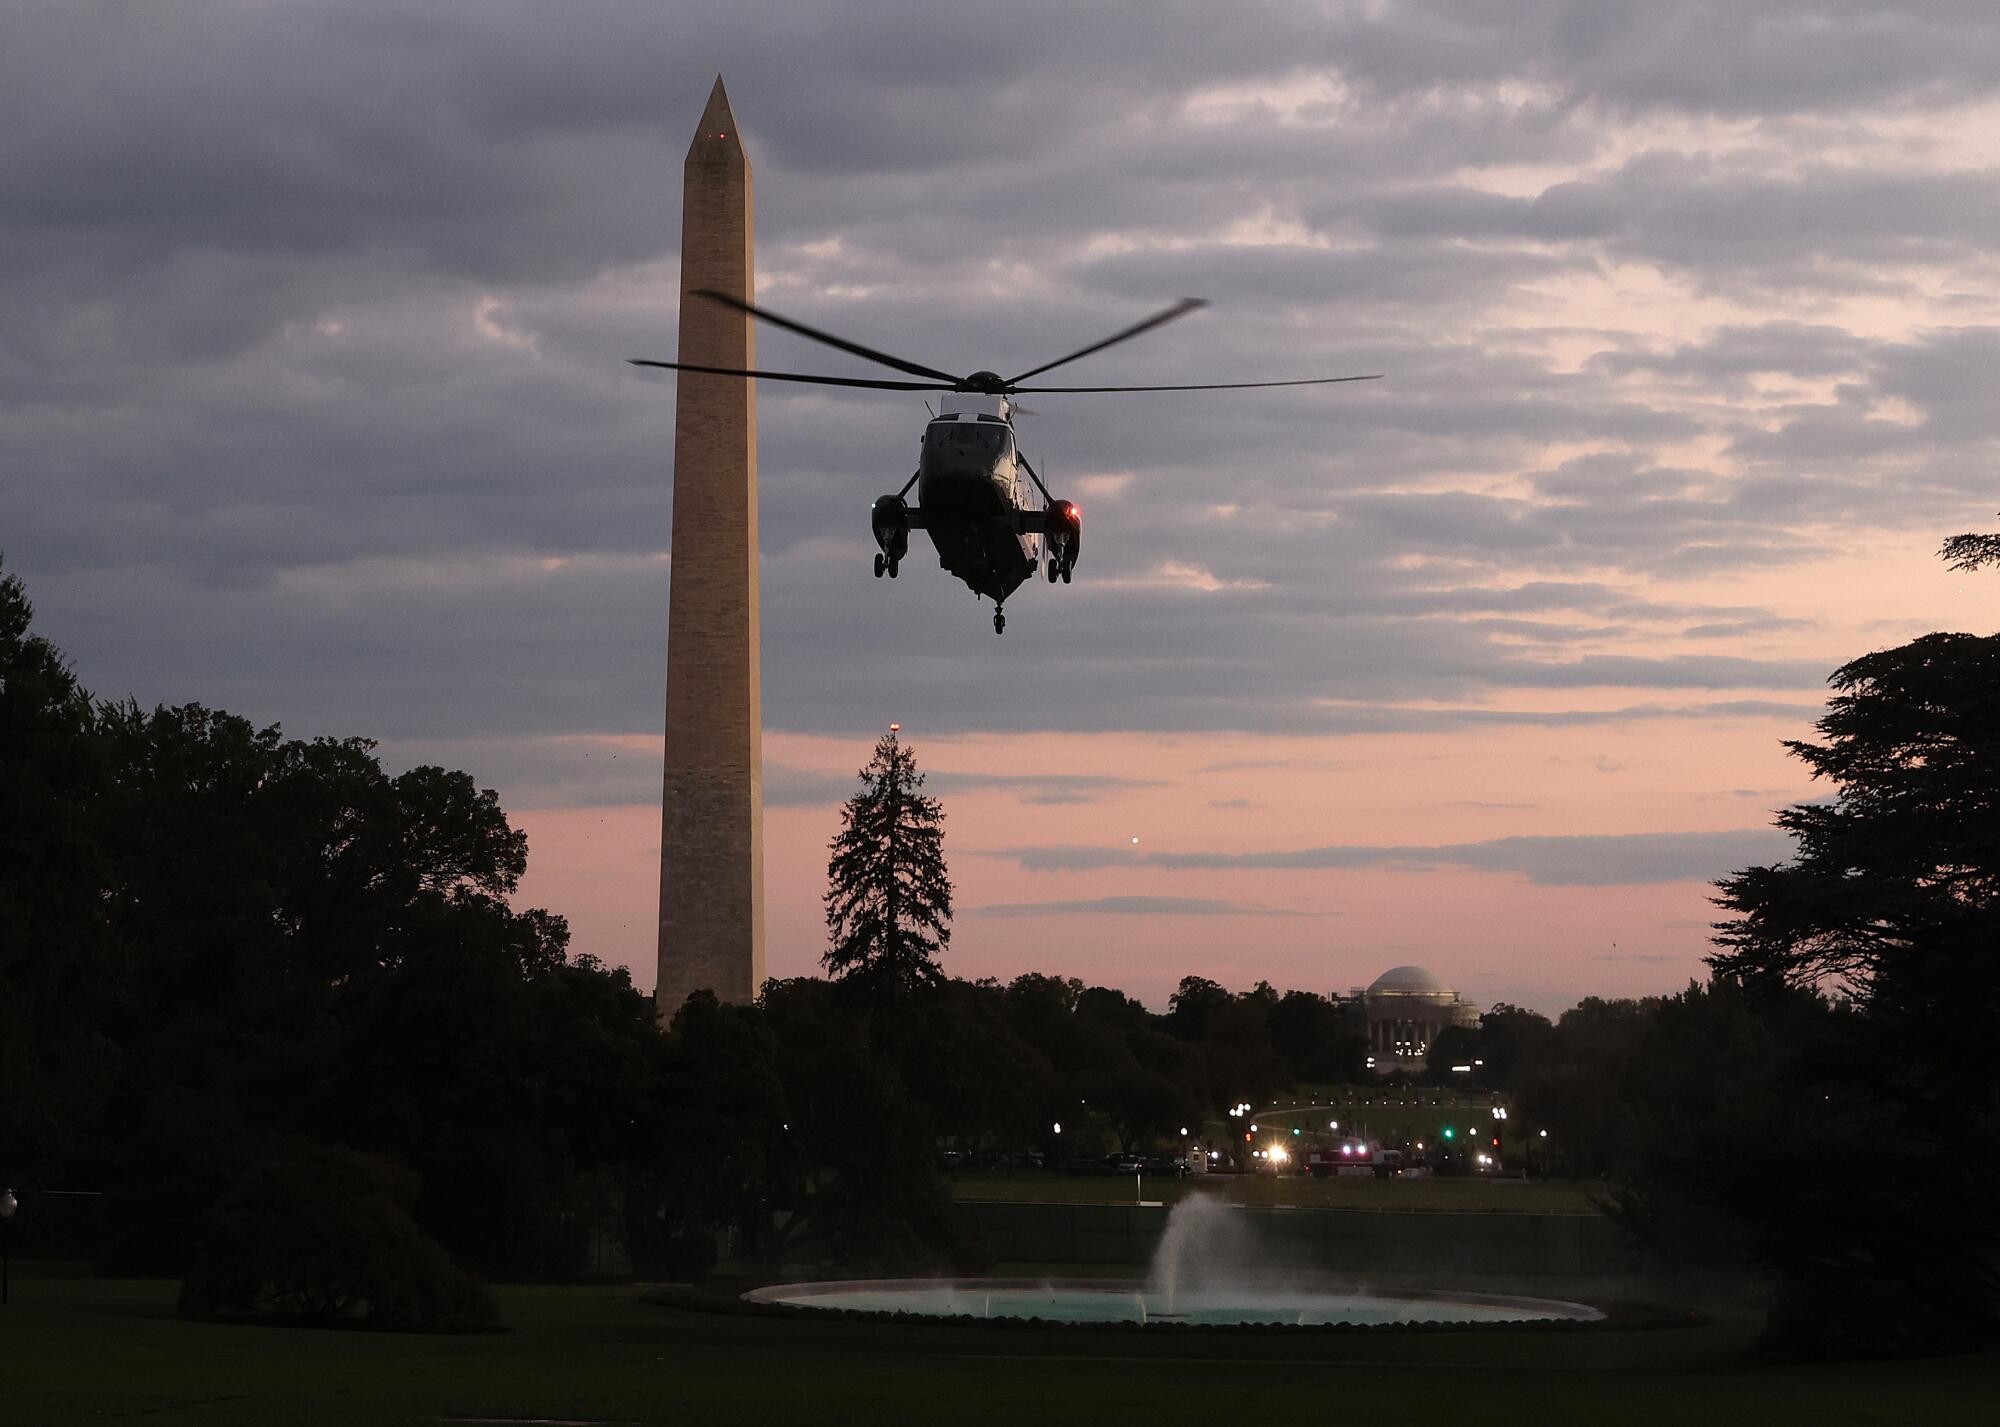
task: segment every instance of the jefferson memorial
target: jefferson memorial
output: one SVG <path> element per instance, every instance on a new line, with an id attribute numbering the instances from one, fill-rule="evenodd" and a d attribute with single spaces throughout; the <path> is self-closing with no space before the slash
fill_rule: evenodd
<path id="1" fill-rule="evenodd" d="M 1435 1037 L 1448 1026 L 1477 1027 L 1481 1008 L 1463 998 L 1429 970 L 1408 964 L 1387 970 L 1361 993 L 1371 1064 L 1379 1073 L 1422 1069 Z"/>

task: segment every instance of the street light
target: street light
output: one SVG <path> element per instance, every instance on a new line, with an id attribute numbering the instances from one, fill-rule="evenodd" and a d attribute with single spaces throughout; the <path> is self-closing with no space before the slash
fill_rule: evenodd
<path id="1" fill-rule="evenodd" d="M 18 1202 L 11 1188 L 0 1189 L 0 1306 L 9 1303 L 9 1253 L 11 1233 L 11 1223 L 18 1207 Z"/>

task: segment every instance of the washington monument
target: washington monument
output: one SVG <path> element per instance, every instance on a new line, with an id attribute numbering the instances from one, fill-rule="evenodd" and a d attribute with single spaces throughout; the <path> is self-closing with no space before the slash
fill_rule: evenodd
<path id="1" fill-rule="evenodd" d="M 709 989 L 725 1002 L 750 1002 L 764 980 L 760 637 L 755 383 L 742 378 L 681 372 L 677 384 L 656 1008 L 668 1020 L 694 990 Z M 719 75 L 685 161 L 678 361 L 739 369 L 754 367 L 754 331 L 749 316 L 689 294 L 706 288 L 754 302 L 752 176 Z"/>

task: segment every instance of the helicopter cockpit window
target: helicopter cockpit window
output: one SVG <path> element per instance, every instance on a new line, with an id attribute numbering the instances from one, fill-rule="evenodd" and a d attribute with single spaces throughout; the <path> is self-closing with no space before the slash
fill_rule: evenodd
<path id="1" fill-rule="evenodd" d="M 928 428 L 926 434 L 926 450 L 959 461 L 971 460 L 983 465 L 990 465 L 1004 458 L 1010 451 L 1011 433 L 1005 425 L 973 422 L 937 422 Z"/>

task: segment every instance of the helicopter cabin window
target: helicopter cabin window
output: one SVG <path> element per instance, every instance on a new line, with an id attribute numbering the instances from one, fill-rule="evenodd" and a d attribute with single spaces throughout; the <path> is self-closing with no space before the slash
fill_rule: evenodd
<path id="1" fill-rule="evenodd" d="M 928 427 L 925 438 L 927 451 L 962 461 L 968 458 L 988 466 L 1006 457 L 1011 452 L 1011 432 L 1003 423 L 957 422 L 936 422 Z"/>

